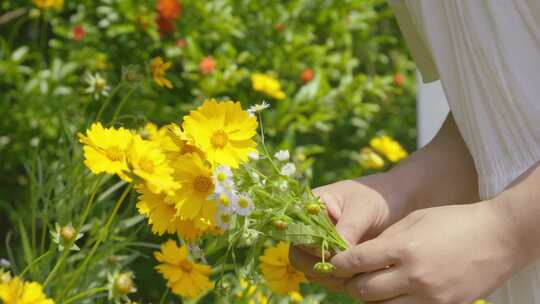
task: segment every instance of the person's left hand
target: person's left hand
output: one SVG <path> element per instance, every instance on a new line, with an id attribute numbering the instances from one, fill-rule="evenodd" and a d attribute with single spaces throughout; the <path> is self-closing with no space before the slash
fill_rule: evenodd
<path id="1" fill-rule="evenodd" d="M 335 256 L 330 260 L 336 268 L 332 274 L 337 277 L 346 278 L 345 289 L 350 296 L 369 302 L 384 304 L 469 304 L 493 291 L 529 260 L 517 247 L 517 237 L 505 228 L 505 218 L 490 201 L 468 205 L 453 205 L 420 210 L 412 213 L 386 230 L 375 239 L 369 240 Z"/>

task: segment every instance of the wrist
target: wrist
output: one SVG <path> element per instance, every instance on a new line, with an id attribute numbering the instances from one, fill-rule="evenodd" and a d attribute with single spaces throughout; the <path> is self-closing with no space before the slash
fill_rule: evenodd
<path id="1" fill-rule="evenodd" d="M 519 268 L 536 260 L 539 254 L 538 246 L 534 246 L 537 242 L 531 234 L 532 231 L 528 229 L 520 219 L 520 217 L 506 196 L 502 195 L 492 199 L 473 204 L 480 209 L 480 214 L 486 218 L 486 225 L 489 225 L 496 242 L 500 245 L 501 250 L 507 253 L 511 258 L 510 263 L 514 264 L 514 267 Z"/>

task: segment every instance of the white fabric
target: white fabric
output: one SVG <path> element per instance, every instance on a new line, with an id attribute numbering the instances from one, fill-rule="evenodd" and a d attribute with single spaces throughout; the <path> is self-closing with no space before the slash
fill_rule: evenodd
<path id="1" fill-rule="evenodd" d="M 408 45 L 425 81 L 440 79 L 457 125 L 474 159 L 479 178 L 480 193 L 483 200 L 492 197 L 504 190 L 509 184 L 540 159 L 540 0 L 389 0 Z M 514 277 L 492 297 L 494 304 L 540 304 L 540 260 Z"/>

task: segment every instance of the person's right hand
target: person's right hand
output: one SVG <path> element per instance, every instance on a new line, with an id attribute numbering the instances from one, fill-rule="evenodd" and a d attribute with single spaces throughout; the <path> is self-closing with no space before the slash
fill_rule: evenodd
<path id="1" fill-rule="evenodd" d="M 352 246 L 375 237 L 393 223 L 405 215 L 402 209 L 404 205 L 401 201 L 401 197 L 383 173 L 366 177 L 356 180 L 345 180 L 314 189 L 314 194 L 318 196 L 326 206 L 329 215 L 335 223 L 338 233 Z M 320 258 L 317 254 L 318 250 L 312 250 L 293 246 L 290 251 L 290 261 L 295 268 L 305 273 L 309 281 L 320 284 L 331 291 L 343 291 L 343 279 L 334 277 L 330 275 L 321 275 L 312 270 L 315 263 L 319 262 Z"/>

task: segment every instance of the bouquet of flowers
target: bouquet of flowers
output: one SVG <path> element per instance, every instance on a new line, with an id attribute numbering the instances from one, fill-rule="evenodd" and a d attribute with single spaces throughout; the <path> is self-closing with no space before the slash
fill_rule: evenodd
<path id="1" fill-rule="evenodd" d="M 154 257 L 161 263 L 156 268 L 167 280 L 172 291 L 180 296 L 194 298 L 214 287 L 209 278 L 213 268 L 223 272 L 231 259 L 237 264 L 237 249 L 244 248 L 242 272 L 246 277 L 260 269 L 271 290 L 278 293 L 288 293 L 298 289 L 298 284 L 306 280 L 303 274 L 293 269 L 288 262 L 289 245 L 305 245 L 321 249 L 321 262 L 315 265 L 315 270 L 325 274 L 332 270 L 332 265 L 324 261 L 325 251 L 336 252 L 346 249 L 348 245 L 338 234 L 328 216 L 324 206 L 302 179 L 286 150 L 271 153 L 265 142 L 261 111 L 268 107 L 266 101 L 243 111 L 239 102 L 210 100 L 183 117 L 181 124 L 171 123 L 160 128 L 150 123 L 137 131 L 123 128 L 105 127 L 99 122 L 93 123 L 85 134 L 78 134 L 83 147 L 86 166 L 94 173 L 114 174 L 132 185 L 138 195 L 137 210 L 146 217 L 154 234 L 175 234 L 179 237 L 180 245 L 174 240 L 166 241 Z M 205 263 L 205 256 L 221 254 L 212 267 Z"/>

